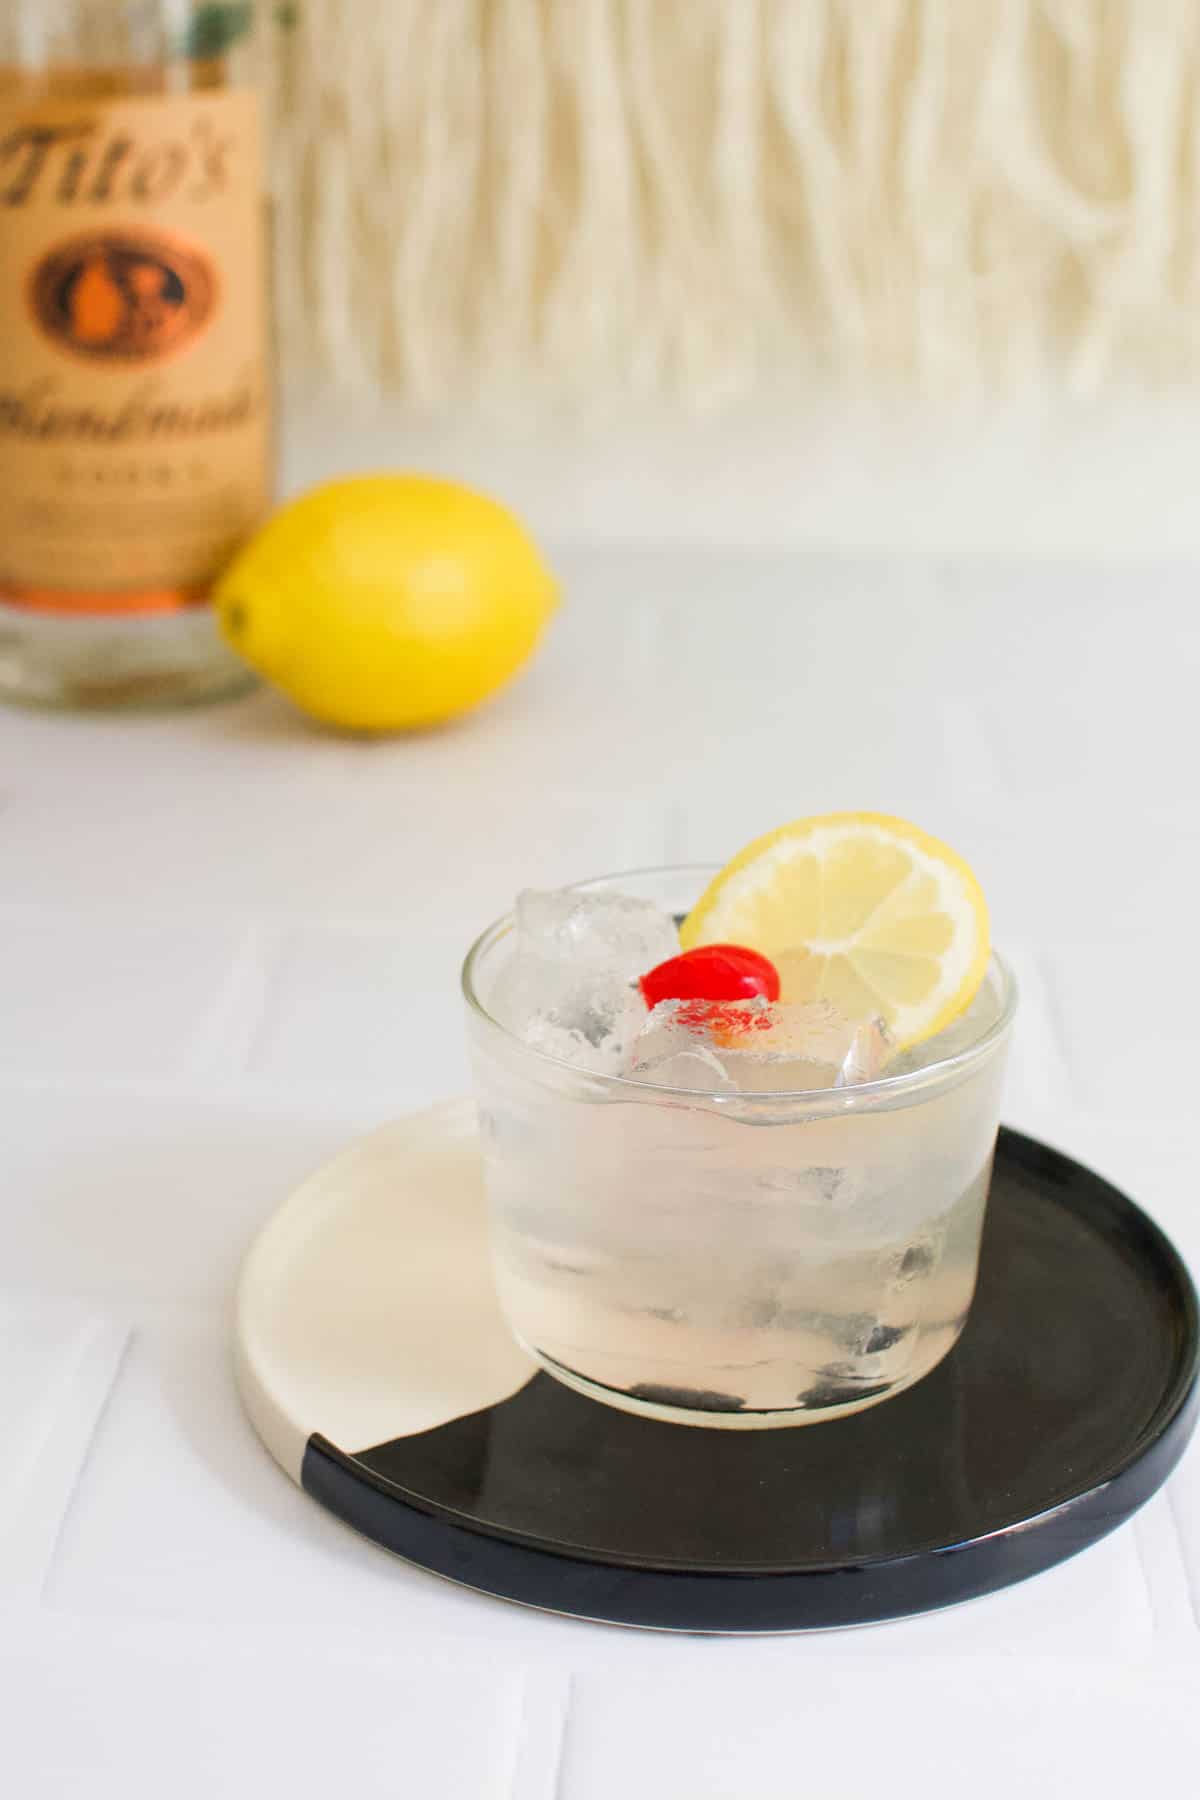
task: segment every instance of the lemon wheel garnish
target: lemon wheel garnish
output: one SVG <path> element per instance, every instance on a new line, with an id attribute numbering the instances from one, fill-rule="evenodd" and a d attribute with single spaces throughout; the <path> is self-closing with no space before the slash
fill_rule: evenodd
<path id="1" fill-rule="evenodd" d="M 770 957 L 780 971 L 783 1002 L 826 999 L 848 1018 L 883 1017 L 901 1047 L 932 1037 L 967 1007 L 981 985 L 989 958 L 989 920 L 983 893 L 969 866 L 951 848 L 902 819 L 871 813 L 841 813 L 795 821 L 752 842 L 712 881 L 680 929 L 683 948 L 724 941 L 746 945 Z"/>

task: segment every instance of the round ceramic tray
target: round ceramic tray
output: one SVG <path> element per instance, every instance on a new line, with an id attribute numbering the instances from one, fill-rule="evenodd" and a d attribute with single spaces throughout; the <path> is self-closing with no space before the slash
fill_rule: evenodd
<path id="1" fill-rule="evenodd" d="M 887 1403 L 835 1422 L 760 1432 L 719 1431 L 631 1416 L 569 1390 L 539 1370 L 508 1335 L 492 1293 L 473 1109 L 459 1102 L 396 1124 L 357 1146 L 302 1185 L 264 1229 L 244 1264 L 237 1315 L 238 1380 L 252 1421 L 276 1458 L 313 1498 L 363 1534 L 413 1563 L 490 1594 L 589 1619 L 691 1631 L 758 1632 L 850 1625 L 942 1607 L 1026 1578 L 1076 1552 L 1122 1523 L 1160 1485 L 1185 1446 L 1197 1413 L 1198 1302 L 1184 1266 L 1163 1233 L 1122 1193 L 1066 1157 L 1008 1130 L 1000 1134 L 975 1303 L 959 1345 L 927 1378 Z"/>

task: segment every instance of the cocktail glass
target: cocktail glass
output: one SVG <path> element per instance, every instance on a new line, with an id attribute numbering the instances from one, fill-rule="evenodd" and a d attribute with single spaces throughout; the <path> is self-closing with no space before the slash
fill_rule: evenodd
<path id="1" fill-rule="evenodd" d="M 849 1086 L 717 1093 L 591 1072 L 533 1048 L 490 1015 L 488 997 L 515 948 L 512 916 L 499 920 L 472 946 L 463 973 L 499 1302 L 517 1339 L 551 1375 L 601 1402 L 678 1423 L 728 1428 L 776 1427 L 825 1421 L 879 1403 L 915 1383 L 947 1355 L 963 1330 L 973 1294 L 1016 991 L 1008 968 L 994 955 L 979 993 L 962 1018 L 929 1042 L 897 1057 L 880 1078 Z M 645 898 L 679 916 L 688 910 L 715 870 L 690 866 L 626 874 L 580 885 Z"/>

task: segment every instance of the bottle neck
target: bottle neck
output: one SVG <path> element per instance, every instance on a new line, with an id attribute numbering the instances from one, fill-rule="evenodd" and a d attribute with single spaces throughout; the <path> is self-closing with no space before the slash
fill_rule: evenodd
<path id="1" fill-rule="evenodd" d="M 9 0 L 0 7 L 0 99 L 33 99 L 39 96 L 67 99 L 135 94 L 168 94 L 247 85 L 256 79 L 255 7 L 250 0 L 120 0 L 115 7 L 110 0 Z"/>

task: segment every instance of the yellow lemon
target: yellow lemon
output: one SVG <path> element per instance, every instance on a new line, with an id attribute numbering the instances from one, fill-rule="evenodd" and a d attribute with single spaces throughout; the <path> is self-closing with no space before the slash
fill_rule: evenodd
<path id="1" fill-rule="evenodd" d="M 429 726 L 470 710 L 507 681 L 530 656 L 557 602 L 557 588 L 537 549 L 517 519 L 500 504 L 459 484 L 418 475 L 382 474 L 329 481 L 279 509 L 240 552 L 220 580 L 214 596 L 221 628 L 228 641 L 254 669 L 317 719 L 344 728 L 378 733 Z"/>
<path id="2" fill-rule="evenodd" d="M 770 957 L 779 969 L 783 1001 L 827 999 L 849 1019 L 884 1017 L 902 1047 L 932 1037 L 965 1009 L 980 987 L 989 959 L 989 918 L 982 890 L 969 867 L 952 849 L 906 821 L 873 813 L 842 813 L 796 821 L 752 842 L 714 879 L 680 929 L 683 948 L 718 942 L 741 943 Z"/>

